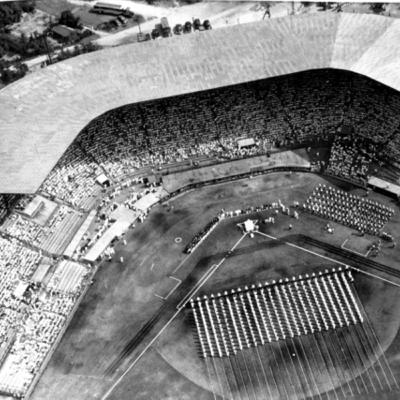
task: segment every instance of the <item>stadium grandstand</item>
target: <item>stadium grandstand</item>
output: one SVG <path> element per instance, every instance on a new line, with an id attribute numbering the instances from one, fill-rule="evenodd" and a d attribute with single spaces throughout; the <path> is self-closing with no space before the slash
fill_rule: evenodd
<path id="1" fill-rule="evenodd" d="M 250 176 L 256 171 L 263 172 L 272 154 L 277 158 L 284 153 L 287 160 L 298 160 L 291 167 L 337 177 L 365 189 L 372 176 L 396 184 L 400 178 L 400 77 L 398 73 L 400 50 L 387 45 L 400 37 L 400 24 L 397 20 L 372 15 L 322 14 L 278 19 L 218 29 L 206 32 L 108 49 L 76 57 L 31 74 L 0 91 L 0 184 L 0 305 L 0 336 L 5 344 L 0 350 L 0 392 L 18 398 L 29 397 L 75 311 L 93 280 L 101 260 L 112 260 L 114 239 L 120 239 L 135 221 L 144 221 L 152 206 L 187 188 L 178 186 L 170 192 L 162 186 L 163 178 L 172 171 L 183 171 L 249 159 L 249 164 L 237 175 Z M 321 331 L 322 323 L 331 328 L 361 324 L 364 317 L 349 285 L 347 272 L 328 272 L 323 277 L 274 286 L 270 307 L 286 305 L 293 314 L 291 322 L 280 321 L 275 312 L 273 324 L 279 324 L 276 340 L 286 341 L 294 329 L 305 336 L 309 329 Z M 375 202 L 349 196 L 345 192 L 318 186 L 304 206 L 311 213 L 378 237 L 395 211 Z M 204 358 L 235 352 L 244 337 L 248 348 L 267 340 L 277 326 L 259 328 L 253 320 L 224 350 L 219 348 L 225 337 L 209 338 L 229 302 L 223 296 L 217 301 L 222 304 L 210 312 L 208 300 L 192 302 L 201 345 Z M 252 288 L 244 294 L 232 294 L 233 302 L 248 303 L 221 335 L 229 334 L 237 323 L 255 313 L 262 319 L 264 311 L 254 310 L 265 288 Z M 333 297 L 332 307 L 313 316 L 307 325 L 298 325 L 305 316 L 297 310 L 315 292 L 318 299 L 309 302 L 308 312 Z M 286 295 L 307 284 L 308 289 L 297 295 L 299 303 L 291 304 Z M 385 364 L 380 373 L 389 375 L 389 390 L 398 384 Z M 210 325 L 198 321 L 206 308 Z M 321 149 L 326 150 L 326 158 L 312 158 Z M 348 204 L 358 209 L 348 217 Z M 277 391 L 288 390 L 282 382 Z M 364 218 L 365 210 L 371 213 L 371 218 Z M 343 313 L 336 315 L 336 310 L 343 306 Z M 101 247 L 93 256 L 89 251 Z M 250 165 L 256 159 L 260 166 Z M 368 352 L 366 363 L 372 363 Z M 368 334 L 354 331 L 354 335 Z"/>
<path id="2" fill-rule="evenodd" d="M 0 193 L 26 193 L 36 191 L 59 159 L 81 130 L 95 118 L 110 110 L 129 104 L 234 85 L 240 83 L 290 74 L 301 71 L 328 68 L 347 70 L 376 80 L 396 90 L 400 89 L 400 81 L 397 73 L 398 55 L 387 43 L 396 40 L 399 29 L 399 20 L 370 15 L 330 14 L 318 14 L 291 18 L 284 18 L 204 32 L 203 36 L 191 35 L 170 38 L 167 43 L 156 41 L 104 50 L 65 61 L 28 76 L 1 91 L 0 100 L 4 106 L 0 117 L 1 149 Z M 135 51 L 129 51 L 133 45 Z"/>

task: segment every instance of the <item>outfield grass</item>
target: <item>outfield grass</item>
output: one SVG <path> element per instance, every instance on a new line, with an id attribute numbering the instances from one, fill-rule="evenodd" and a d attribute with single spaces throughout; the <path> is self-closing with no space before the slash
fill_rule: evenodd
<path id="1" fill-rule="evenodd" d="M 113 262 L 104 262 L 39 383 L 32 397 L 36 400 L 54 399 L 54 392 L 59 400 L 98 399 L 126 369 L 129 364 L 176 311 L 176 306 L 188 291 L 213 264 L 217 263 L 241 236 L 234 220 L 224 221 L 188 259 L 182 250 L 188 242 L 221 208 L 234 209 L 279 200 L 287 204 L 296 201 L 303 202 L 315 185 L 326 180 L 316 175 L 295 173 L 275 173 L 269 175 L 207 187 L 186 194 L 170 201 L 168 206 L 159 206 L 153 209 L 147 220 L 128 233 L 127 246 L 119 245 Z M 192 333 L 185 314 L 181 314 L 164 332 L 116 389 L 109 399 L 212 399 L 202 365 L 199 361 L 193 343 Z M 332 264 L 316 256 L 256 235 L 255 239 L 245 238 L 232 256 L 228 258 L 204 285 L 199 293 L 211 293 L 259 281 L 313 271 Z M 390 354 L 396 367 L 398 350 L 396 337 L 400 320 L 395 311 L 400 300 L 398 289 L 371 278 L 361 276 L 357 277 L 360 296 L 385 348 L 390 346 Z M 335 231 L 332 236 L 323 229 L 327 221 L 302 213 L 299 220 L 279 214 L 275 226 L 262 225 L 261 229 L 270 235 L 282 238 L 288 235 L 303 233 L 340 246 L 352 230 L 334 223 Z M 122 359 L 114 376 L 103 376 L 106 369 L 147 321 L 159 311 L 163 304 L 167 305 L 137 349 Z M 384 260 L 397 267 L 400 251 L 396 249 L 384 249 L 378 261 Z M 171 290 L 170 274 L 183 282 L 165 302 L 154 295 Z M 399 209 L 396 205 L 396 214 L 389 231 L 397 237 Z M 373 194 L 382 201 L 392 203 L 389 199 Z M 182 236 L 182 242 L 178 244 L 173 239 Z M 289 231 L 288 224 L 293 223 L 293 229 Z M 124 264 L 117 261 L 124 256 Z"/>

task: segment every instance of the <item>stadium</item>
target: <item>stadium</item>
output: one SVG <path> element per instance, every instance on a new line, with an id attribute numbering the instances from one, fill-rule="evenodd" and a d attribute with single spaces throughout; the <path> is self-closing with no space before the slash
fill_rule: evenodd
<path id="1" fill-rule="evenodd" d="M 276 19 L 98 51 L 61 62 L 31 74 L 1 90 L 0 137 L 0 399 L 246 399 L 399 399 L 399 321 L 400 252 L 398 248 L 400 177 L 400 75 L 399 20 L 373 15 L 325 13 Z"/>

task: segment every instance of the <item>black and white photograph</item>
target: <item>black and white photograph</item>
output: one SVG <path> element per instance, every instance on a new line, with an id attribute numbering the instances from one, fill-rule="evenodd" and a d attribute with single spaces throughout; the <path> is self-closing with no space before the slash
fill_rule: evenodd
<path id="1" fill-rule="evenodd" d="M 400 3 L 189 0 L 0 0 L 0 400 L 400 400 Z"/>

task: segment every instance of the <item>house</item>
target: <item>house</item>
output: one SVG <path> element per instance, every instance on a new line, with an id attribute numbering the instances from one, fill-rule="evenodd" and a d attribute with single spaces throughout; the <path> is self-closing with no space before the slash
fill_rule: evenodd
<path id="1" fill-rule="evenodd" d="M 53 26 L 52 31 L 53 37 L 57 40 L 61 41 L 64 43 L 73 43 L 79 40 L 79 35 L 77 31 L 64 25 L 60 25 Z"/>

